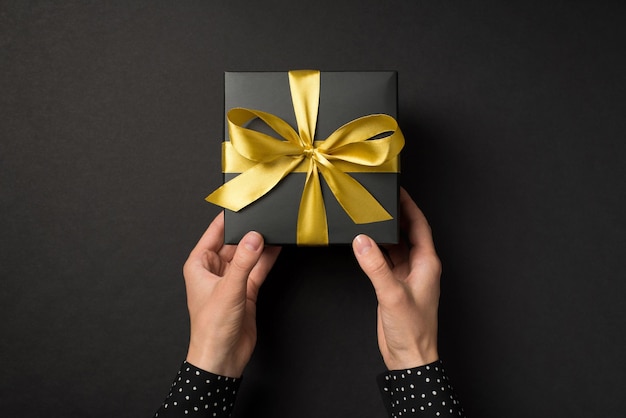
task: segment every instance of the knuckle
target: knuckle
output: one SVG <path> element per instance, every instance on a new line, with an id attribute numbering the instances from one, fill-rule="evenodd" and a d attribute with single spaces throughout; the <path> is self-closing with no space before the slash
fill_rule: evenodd
<path id="1" fill-rule="evenodd" d="M 195 260 L 193 260 L 190 256 L 185 262 L 182 267 L 183 278 L 184 278 L 186 282 L 193 274 Z"/>
<path id="2" fill-rule="evenodd" d="M 429 258 L 428 263 L 431 267 L 432 270 L 438 274 L 436 275 L 441 275 L 442 271 L 442 263 L 440 259 L 437 255 L 437 254 L 433 253 Z"/>
<path id="3" fill-rule="evenodd" d="M 442 274 L 442 263 L 440 259 L 434 251 L 430 253 L 421 255 L 419 258 L 418 263 L 422 268 L 427 270 L 438 277 Z"/>
<path id="4" fill-rule="evenodd" d="M 236 255 L 233 259 L 231 265 L 235 270 L 242 271 L 248 271 L 252 269 L 253 265 L 254 264 L 252 259 L 251 258 L 241 254 L 236 254 Z"/>
<path id="5" fill-rule="evenodd" d="M 371 257 L 366 260 L 367 264 L 367 269 L 370 274 L 377 277 L 384 276 L 388 275 L 389 267 L 386 260 L 382 257 Z"/>
<path id="6" fill-rule="evenodd" d="M 399 286 L 385 290 L 384 295 L 380 295 L 380 299 L 381 298 L 385 305 L 397 307 L 406 305 L 409 299 L 409 297 L 406 291 L 403 287 Z"/>

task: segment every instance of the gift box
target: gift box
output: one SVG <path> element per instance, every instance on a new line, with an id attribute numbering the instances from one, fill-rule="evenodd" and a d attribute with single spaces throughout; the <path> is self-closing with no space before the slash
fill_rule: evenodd
<path id="1" fill-rule="evenodd" d="M 310 70 L 284 72 L 225 72 L 225 124 L 222 158 L 224 185 L 208 196 L 207 200 L 225 208 L 225 243 L 235 244 L 250 230 L 260 231 L 268 244 L 322 245 L 351 243 L 356 234 L 365 233 L 379 243 L 396 243 L 398 239 L 399 153 L 404 144 L 404 138 L 395 120 L 397 113 L 397 73 L 392 71 L 370 72 L 322 72 Z"/>

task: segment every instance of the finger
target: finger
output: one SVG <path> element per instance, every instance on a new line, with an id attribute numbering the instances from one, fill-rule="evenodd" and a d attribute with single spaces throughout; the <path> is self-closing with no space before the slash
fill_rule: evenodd
<path id="1" fill-rule="evenodd" d="M 221 260 L 217 256 L 216 251 L 223 246 L 223 236 L 224 226 L 223 211 L 216 216 L 191 252 L 183 267 L 183 273 L 186 281 L 199 277 L 199 275 L 194 273 L 198 269 L 203 269 L 219 276 L 222 268 Z"/>
<path id="2" fill-rule="evenodd" d="M 202 236 L 191 253 L 193 255 L 194 253 L 201 254 L 208 250 L 218 252 L 223 245 L 224 239 L 224 212 L 222 211 L 216 216 Z"/>
<path id="3" fill-rule="evenodd" d="M 281 246 L 266 246 L 257 264 L 253 268 L 250 274 L 248 282 L 248 297 L 255 301 L 256 301 L 259 289 L 264 282 L 269 272 L 273 266 L 281 250 Z"/>
<path id="4" fill-rule="evenodd" d="M 230 261 L 233 257 L 235 253 L 237 246 L 235 245 L 223 245 L 218 252 L 218 254 L 222 259 Z"/>
<path id="5" fill-rule="evenodd" d="M 251 278 L 260 284 L 259 282 L 262 282 L 269 272 L 273 266 L 281 250 L 281 246 L 266 246 L 263 251 L 261 256 L 258 262 L 254 267 L 250 274 Z"/>
<path id="6" fill-rule="evenodd" d="M 391 262 L 393 267 L 399 266 L 407 260 L 409 256 L 409 249 L 407 246 L 405 241 L 402 238 L 398 244 L 389 245 L 385 245 L 384 247 Z"/>
<path id="7" fill-rule="evenodd" d="M 396 280 L 390 267 L 384 255 L 374 241 L 366 235 L 362 234 L 356 237 L 353 241 L 353 250 L 356 258 L 361 268 L 371 281 L 374 288 L 379 299 L 393 289 L 397 288 L 399 284 Z"/>
<path id="8" fill-rule="evenodd" d="M 408 236 L 410 244 L 419 252 L 435 252 L 431 229 L 425 216 L 403 187 L 400 191 L 400 202 L 401 216 L 406 223 L 406 232 Z"/>
<path id="9" fill-rule="evenodd" d="M 263 237 L 258 232 L 252 231 L 245 235 L 237 246 L 225 277 L 227 281 L 231 281 L 239 285 L 245 285 L 248 279 L 248 276 L 259 260 L 263 251 Z"/>

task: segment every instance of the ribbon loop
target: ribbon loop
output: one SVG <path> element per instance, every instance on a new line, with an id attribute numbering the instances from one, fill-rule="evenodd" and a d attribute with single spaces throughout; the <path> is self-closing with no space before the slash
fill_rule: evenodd
<path id="1" fill-rule="evenodd" d="M 268 193 L 289 173 L 304 168 L 307 174 L 303 190 L 299 209 L 296 241 L 298 245 L 328 245 L 328 226 L 319 175 L 323 176 L 331 191 L 347 214 L 356 224 L 376 222 L 392 219 L 390 215 L 365 187 L 345 172 L 346 167 L 362 171 L 384 171 L 392 168 L 397 171 L 397 157 L 404 144 L 404 138 L 394 118 L 381 114 L 364 116 L 347 123 L 336 130 L 323 141 L 314 141 L 318 113 L 320 89 L 320 71 L 303 70 L 288 72 L 293 105 L 298 127 L 298 133 L 287 123 L 277 116 L 262 111 L 239 108 L 230 109 L 227 116 L 231 144 L 224 142 L 223 168 L 232 163 L 246 168 L 242 173 L 213 192 L 205 200 L 237 212 Z M 279 139 L 245 127 L 248 122 L 258 117 L 283 139 Z"/>

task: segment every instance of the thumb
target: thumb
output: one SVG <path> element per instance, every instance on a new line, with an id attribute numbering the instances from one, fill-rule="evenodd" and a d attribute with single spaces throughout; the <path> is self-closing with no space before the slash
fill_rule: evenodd
<path id="1" fill-rule="evenodd" d="M 246 234 L 237 246 L 236 250 L 230 263 L 229 269 L 226 275 L 229 281 L 231 280 L 238 284 L 242 284 L 246 283 L 249 275 L 261 256 L 263 248 L 263 237 L 258 232 L 252 231 Z"/>
<path id="2" fill-rule="evenodd" d="M 388 263 L 377 244 L 371 238 L 363 234 L 359 234 L 353 241 L 353 250 L 356 258 L 361 268 L 369 278 L 373 285 L 379 300 L 381 295 L 387 294 L 389 290 L 398 286 L 398 284 Z"/>

